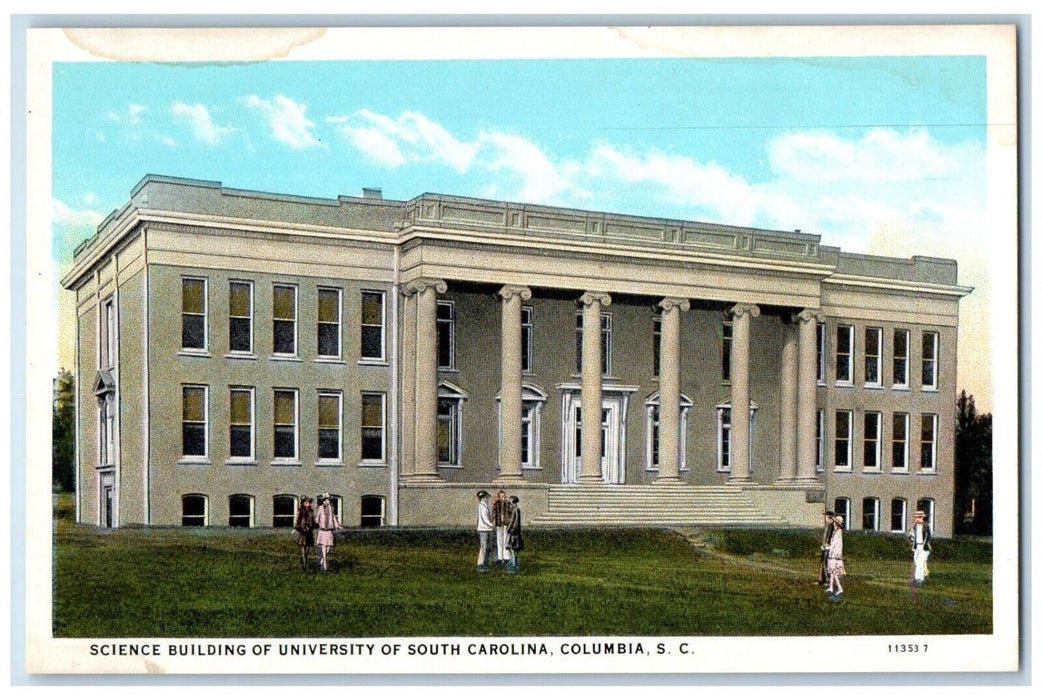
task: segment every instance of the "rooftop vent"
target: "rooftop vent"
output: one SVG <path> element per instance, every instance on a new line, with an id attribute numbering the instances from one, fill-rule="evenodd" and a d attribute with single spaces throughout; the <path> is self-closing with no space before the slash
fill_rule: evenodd
<path id="1" fill-rule="evenodd" d="M 382 194 L 382 188 L 374 188 L 366 187 L 368 188 L 363 188 L 362 192 L 363 198 L 368 199 L 383 199 Z"/>

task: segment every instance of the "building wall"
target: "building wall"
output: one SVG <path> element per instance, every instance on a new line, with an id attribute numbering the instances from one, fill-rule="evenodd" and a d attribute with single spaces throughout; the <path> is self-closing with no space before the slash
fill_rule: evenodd
<path id="1" fill-rule="evenodd" d="M 147 522 L 145 491 L 145 427 L 146 415 L 144 408 L 144 338 L 141 321 L 144 317 L 144 268 L 139 268 L 127 278 L 120 276 L 118 297 L 119 325 L 119 355 L 117 384 L 119 400 L 119 524 L 142 524 Z"/>

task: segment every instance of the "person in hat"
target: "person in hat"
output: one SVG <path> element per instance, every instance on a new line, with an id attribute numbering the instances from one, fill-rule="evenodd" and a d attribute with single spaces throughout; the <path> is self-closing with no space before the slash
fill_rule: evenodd
<path id="1" fill-rule="evenodd" d="M 840 579 L 845 572 L 843 561 L 843 543 L 844 517 L 836 515 L 833 520 L 834 527 L 827 555 L 828 585 L 826 589 L 829 602 L 841 602 L 843 590 Z"/>
<path id="2" fill-rule="evenodd" d="M 496 564 L 505 566 L 509 560 L 507 528 L 510 522 L 512 506 L 504 491 L 498 491 L 492 506 L 493 519 L 496 536 Z"/>
<path id="3" fill-rule="evenodd" d="M 925 512 L 917 509 L 913 514 L 913 525 L 907 536 L 912 546 L 913 574 L 913 586 L 919 586 L 923 584 L 927 575 L 927 563 L 930 553 L 931 531 L 926 521 Z"/>
<path id="4" fill-rule="evenodd" d="M 521 515 L 521 510 L 519 506 L 519 498 L 516 496 L 511 496 L 509 500 L 512 506 L 511 511 L 511 518 L 507 528 L 507 544 L 509 556 L 509 561 L 507 565 L 507 572 L 513 574 L 518 573 L 519 569 L 518 553 L 524 546 L 521 529 L 522 528 Z"/>
<path id="5" fill-rule="evenodd" d="M 477 572 L 488 572 L 488 560 L 490 553 L 490 539 L 494 528 L 489 503 L 489 492 L 482 490 L 477 493 L 478 504 L 477 509 L 477 530 L 479 538 L 479 550 L 477 562 Z"/>
<path id="6" fill-rule="evenodd" d="M 315 518 L 312 509 L 312 498 L 301 494 L 294 523 L 297 543 L 300 548 L 300 561 L 303 572 L 307 570 L 311 551 L 314 546 L 314 540 Z"/>
<path id="7" fill-rule="evenodd" d="M 823 539 L 820 551 L 818 578 L 818 586 L 828 586 L 827 558 L 829 547 L 834 530 L 834 522 L 835 514 L 830 510 L 823 511 L 824 523 Z"/>
<path id="8" fill-rule="evenodd" d="M 322 572 L 328 571 L 328 552 L 334 545 L 334 533 L 343 528 L 332 506 L 330 493 L 323 493 L 319 498 L 320 503 L 315 518 L 315 522 L 318 533 L 316 539 L 320 557 L 319 562 Z"/>

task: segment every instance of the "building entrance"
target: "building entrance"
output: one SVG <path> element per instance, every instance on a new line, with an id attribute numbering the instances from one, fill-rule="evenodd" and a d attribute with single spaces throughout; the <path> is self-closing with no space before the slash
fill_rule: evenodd
<path id="1" fill-rule="evenodd" d="M 600 473 L 603 483 L 620 484 L 625 482 L 625 473 L 621 461 L 621 446 L 622 400 L 617 397 L 605 397 L 602 402 L 600 421 L 601 440 Z M 582 472 L 582 432 L 584 428 L 584 422 L 589 423 L 589 417 L 585 415 L 579 397 L 575 396 L 571 401 L 565 416 L 564 434 L 566 439 L 561 483 L 570 484 L 578 483 Z"/>

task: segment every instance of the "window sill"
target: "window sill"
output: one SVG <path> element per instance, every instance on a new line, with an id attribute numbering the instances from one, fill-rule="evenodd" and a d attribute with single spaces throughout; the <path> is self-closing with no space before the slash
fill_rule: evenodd
<path id="1" fill-rule="evenodd" d="M 863 389 L 871 390 L 882 391 L 884 387 L 880 384 L 876 383 L 871 384 L 867 383 L 863 385 Z"/>
<path id="2" fill-rule="evenodd" d="M 233 352 L 228 353 L 223 356 L 225 359 L 242 360 L 257 360 L 258 356 L 254 353 L 240 352 Z"/>
<path id="3" fill-rule="evenodd" d="M 231 458 L 224 462 L 225 466 L 255 466 L 259 463 L 254 459 L 240 458 Z"/>
<path id="4" fill-rule="evenodd" d="M 938 393 L 938 388 L 935 386 L 924 386 L 920 389 L 924 393 Z"/>
<path id="5" fill-rule="evenodd" d="M 908 384 L 895 384 L 891 387 L 893 391 L 902 391 L 906 392 L 911 390 Z"/>
<path id="6" fill-rule="evenodd" d="M 438 372 L 449 373 L 458 373 L 459 369 L 455 367 L 440 367 L 440 365 L 437 369 Z"/>
<path id="7" fill-rule="evenodd" d="M 863 474 L 882 474 L 881 468 L 876 467 L 871 468 L 863 468 L 861 472 Z"/>
<path id="8" fill-rule="evenodd" d="M 851 474 L 853 470 L 849 467 L 834 467 L 833 473 L 846 474 Z"/>
<path id="9" fill-rule="evenodd" d="M 542 471 L 542 467 L 538 465 L 526 465 L 522 464 L 522 470 L 531 471 Z"/>
<path id="10" fill-rule="evenodd" d="M 191 357 L 208 358 L 212 357 L 209 351 L 204 349 L 197 350 L 181 348 L 177 353 L 178 356 L 187 357 Z"/>
<path id="11" fill-rule="evenodd" d="M 841 381 L 837 380 L 835 383 L 835 388 L 854 388 L 854 385 L 852 381 Z"/>
<path id="12" fill-rule="evenodd" d="M 384 358 L 361 358 L 358 362 L 359 365 L 364 366 L 372 366 L 385 367 L 389 366 L 389 362 Z"/>
<path id="13" fill-rule="evenodd" d="M 319 460 L 315 462 L 315 466 L 321 468 L 334 468 L 343 467 L 344 465 L 343 460 Z"/>
<path id="14" fill-rule="evenodd" d="M 301 462 L 296 460 L 282 459 L 273 459 L 271 463 L 272 467 L 297 467 L 301 466 Z"/>
<path id="15" fill-rule="evenodd" d="M 358 468 L 387 468 L 388 464 L 384 461 L 363 461 L 358 464 Z"/>
<path id="16" fill-rule="evenodd" d="M 341 358 L 329 356 L 319 356 L 314 359 L 314 363 L 318 364 L 341 365 L 346 365 L 346 361 Z"/>
<path id="17" fill-rule="evenodd" d="M 176 462 L 180 466 L 210 466 L 212 463 L 207 457 L 183 457 Z"/>
<path id="18" fill-rule="evenodd" d="M 300 363 L 303 361 L 300 357 L 293 355 L 283 355 L 273 354 L 269 356 L 269 360 L 274 361 L 289 362 L 296 363 Z"/>
<path id="19" fill-rule="evenodd" d="M 454 464 L 440 463 L 436 466 L 440 469 L 448 469 L 459 470 L 463 468 L 463 464 Z"/>
<path id="20" fill-rule="evenodd" d="M 909 475 L 910 471 L 906 468 L 902 468 L 900 469 L 892 469 L 890 473 L 893 475 Z"/>
<path id="21" fill-rule="evenodd" d="M 925 476 L 936 476 L 937 474 L 936 468 L 935 470 L 918 470 L 917 474 Z"/>

